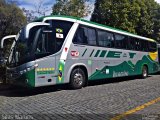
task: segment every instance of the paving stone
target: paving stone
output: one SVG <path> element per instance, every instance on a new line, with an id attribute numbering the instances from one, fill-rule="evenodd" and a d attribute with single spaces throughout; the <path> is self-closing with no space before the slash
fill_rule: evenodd
<path id="1" fill-rule="evenodd" d="M 148 102 L 159 97 L 160 97 L 160 75 L 152 75 L 146 79 L 142 79 L 136 78 L 135 79 L 129 78 L 120 78 L 125 80 L 113 79 L 109 79 L 104 82 L 93 82 L 89 84 L 89 86 L 82 89 L 76 90 L 63 89 L 63 87 L 60 87 L 61 90 L 55 90 L 50 87 L 42 89 L 31 90 L 19 89 L 11 89 L 0 91 L 0 113 L 5 115 L 6 114 L 20 114 L 33 115 L 34 119 L 51 120 L 51 119 L 60 120 L 62 119 L 71 120 L 71 119 L 76 120 L 87 119 L 85 120 L 104 119 L 106 120 L 124 112 L 132 109 L 138 106 Z M 160 111 L 160 104 L 156 102 L 156 104 L 134 114 L 138 114 L 137 119 L 141 117 L 140 115 L 150 114 L 153 113 L 158 114 Z M 133 119 L 137 115 L 131 115 L 130 118 Z M 113 80 L 113 82 L 110 81 Z"/>

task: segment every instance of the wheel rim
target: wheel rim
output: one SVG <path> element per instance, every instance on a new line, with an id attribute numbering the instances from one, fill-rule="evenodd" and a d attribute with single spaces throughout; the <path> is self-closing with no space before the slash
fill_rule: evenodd
<path id="1" fill-rule="evenodd" d="M 82 85 L 83 81 L 83 77 L 82 74 L 78 73 L 77 72 L 74 76 L 74 83 L 79 86 Z"/>
<path id="2" fill-rule="evenodd" d="M 146 77 L 147 75 L 147 71 L 144 67 L 143 74 L 143 76 Z"/>

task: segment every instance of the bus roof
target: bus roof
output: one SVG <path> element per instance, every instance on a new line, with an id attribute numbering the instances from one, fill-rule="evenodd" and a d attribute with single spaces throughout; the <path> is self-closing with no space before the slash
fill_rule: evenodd
<path id="1" fill-rule="evenodd" d="M 33 21 L 34 22 L 42 22 L 44 19 L 53 17 L 54 19 L 56 17 L 69 19 L 72 20 L 70 19 L 80 21 L 82 22 L 89 23 L 89 24 L 98 26 L 109 29 L 112 31 L 113 30 L 115 32 L 122 32 L 120 33 L 135 37 L 150 41 L 155 42 L 157 42 L 153 39 L 149 38 L 140 36 L 126 31 L 119 29 L 108 26 L 94 22 L 86 20 L 81 18 L 70 16 L 56 15 L 49 15 L 51 16 L 47 16 L 41 17 Z"/>

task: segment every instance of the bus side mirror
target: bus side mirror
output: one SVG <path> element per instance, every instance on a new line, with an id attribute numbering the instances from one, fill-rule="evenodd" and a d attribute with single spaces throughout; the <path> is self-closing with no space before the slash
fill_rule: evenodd
<path id="1" fill-rule="evenodd" d="M 1 49 L 4 48 L 4 41 L 8 40 L 9 39 L 14 39 L 15 42 L 16 40 L 15 41 L 16 35 L 9 35 L 4 37 L 1 39 L 0 47 Z"/>

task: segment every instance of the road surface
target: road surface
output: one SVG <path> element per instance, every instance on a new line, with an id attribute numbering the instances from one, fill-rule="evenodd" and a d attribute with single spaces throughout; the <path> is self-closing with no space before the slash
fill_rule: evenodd
<path id="1" fill-rule="evenodd" d="M 160 119 L 160 75 L 151 75 L 145 79 L 140 79 L 139 77 L 123 78 L 112 79 L 90 82 L 88 86 L 84 88 L 77 90 L 73 90 L 69 89 L 66 85 L 54 86 L 37 88 L 32 90 L 28 90 L 23 88 L 17 87 L 13 87 L 2 85 L 0 85 L 0 119 L 23 119 L 52 120 L 50 119 L 60 120 L 64 119 L 71 120 L 71 119 L 76 120 L 80 119 L 81 120 L 85 120 L 83 119 L 90 120 L 117 120 L 121 119 L 128 120 L 126 119 L 141 120 L 156 120 Z"/>

